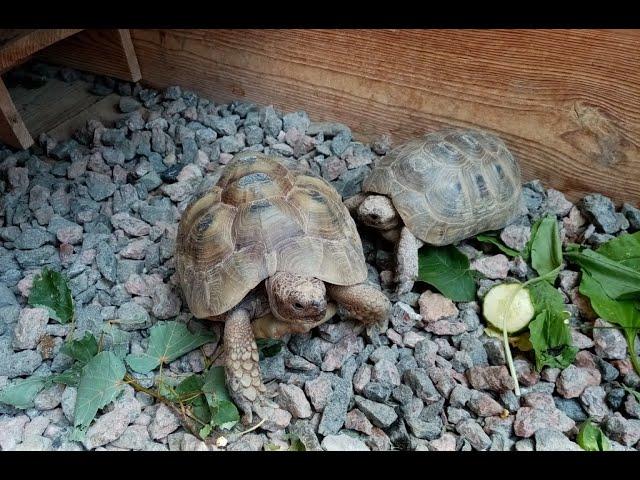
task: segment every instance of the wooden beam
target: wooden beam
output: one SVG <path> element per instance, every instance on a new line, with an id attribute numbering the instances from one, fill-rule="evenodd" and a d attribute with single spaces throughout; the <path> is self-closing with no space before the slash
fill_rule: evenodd
<path id="1" fill-rule="evenodd" d="M 5 85 L 0 78 L 0 142 L 4 143 L 15 148 L 27 149 L 34 143 L 33 139 L 22 120 L 13 102 Z"/>
<path id="2" fill-rule="evenodd" d="M 93 30 L 84 31 L 72 37 L 57 43 L 38 53 L 37 58 L 54 63 L 95 73 L 114 77 L 129 81 L 136 82 L 141 79 L 140 69 L 129 31 L 125 29 Z"/>
<path id="3" fill-rule="evenodd" d="M 536 178 L 576 200 L 588 192 L 600 192 L 621 201 L 640 202 L 640 30 L 222 30 L 143 30 L 132 30 L 132 36 L 145 81 L 159 88 L 177 84 L 220 102 L 243 98 L 262 104 L 272 104 L 285 111 L 305 109 L 314 120 L 339 120 L 366 136 L 390 132 L 396 142 L 445 126 L 478 126 L 503 137 L 518 158 L 527 179 Z"/>
<path id="4" fill-rule="evenodd" d="M 75 34 L 81 31 L 81 29 L 42 29 L 38 30 L 18 29 L 0 30 L 0 74 L 27 60 L 30 56 L 43 49 L 59 41 Z"/>

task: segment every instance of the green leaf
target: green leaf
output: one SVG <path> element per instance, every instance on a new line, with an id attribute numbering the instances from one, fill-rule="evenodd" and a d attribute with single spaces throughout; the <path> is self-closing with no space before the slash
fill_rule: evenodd
<path id="1" fill-rule="evenodd" d="M 104 333 L 103 340 L 103 350 L 109 350 L 118 357 L 124 360 L 129 351 L 130 340 L 133 333 L 124 331 L 120 329 L 112 323 L 107 323 L 103 325 L 102 332 Z"/>
<path id="2" fill-rule="evenodd" d="M 73 319 L 74 311 L 72 296 L 65 277 L 60 273 L 45 267 L 40 274 L 35 277 L 33 283 L 28 300 L 30 306 L 45 308 L 48 312 L 50 317 L 63 324 L 67 323 Z"/>
<path id="3" fill-rule="evenodd" d="M 577 444 L 586 451 L 609 451 L 611 448 L 609 440 L 598 426 L 594 425 L 590 419 L 589 419 L 582 424 L 582 425 L 577 436 Z"/>
<path id="4" fill-rule="evenodd" d="M 38 376 L 34 376 L 24 379 L 19 379 L 10 385 L 6 386 L 0 393 L 0 403 L 8 404 L 20 409 L 27 409 L 33 407 L 33 401 L 36 395 L 46 386 L 51 382 L 50 377 Z"/>
<path id="5" fill-rule="evenodd" d="M 484 243 L 489 243 L 494 245 L 501 251 L 507 255 L 514 257 L 521 256 L 521 253 L 504 245 L 500 240 L 497 233 L 493 232 L 485 232 L 484 234 L 480 234 L 476 236 L 477 240 Z"/>
<path id="6" fill-rule="evenodd" d="M 208 424 L 211 420 L 211 414 L 210 409 L 202 389 L 204 385 L 204 379 L 199 375 L 191 375 L 181 382 L 175 389 L 177 397 L 175 401 L 184 402 L 190 406 L 192 414 L 203 424 Z"/>
<path id="7" fill-rule="evenodd" d="M 605 243 L 598 248 L 596 252 L 612 260 L 619 262 L 623 265 L 636 270 L 640 270 L 640 231 L 633 234 L 623 234 Z"/>
<path id="8" fill-rule="evenodd" d="M 239 421 L 240 417 L 238 410 L 234 404 L 233 404 L 226 388 L 224 367 L 219 366 L 210 368 L 205 377 L 205 382 L 202 388 L 211 412 L 211 425 L 225 427 L 229 428 Z"/>
<path id="9" fill-rule="evenodd" d="M 581 267 L 583 272 L 589 275 L 600 284 L 606 293 L 606 295 L 615 300 L 636 300 L 640 299 L 640 272 L 622 264 L 590 249 L 585 249 L 580 252 L 572 251 L 566 253 L 566 257 L 573 261 Z"/>
<path id="10" fill-rule="evenodd" d="M 151 328 L 150 334 L 148 352 L 136 355 L 130 354 L 126 356 L 126 362 L 133 370 L 139 373 L 147 373 L 155 369 L 163 363 L 168 363 L 195 349 L 204 344 L 215 340 L 214 334 L 192 334 L 187 328 L 185 324 L 175 321 L 171 321 L 157 324 Z"/>
<path id="11" fill-rule="evenodd" d="M 640 392 L 637 391 L 623 384 L 622 383 L 622 387 L 628 392 L 633 395 L 638 402 L 640 402 Z"/>
<path id="12" fill-rule="evenodd" d="M 452 245 L 442 247 L 426 246 L 419 250 L 419 280 L 429 284 L 436 288 L 445 296 L 454 301 L 462 302 L 473 301 L 476 295 L 476 287 L 473 274 L 471 272 L 468 258 Z"/>
<path id="13" fill-rule="evenodd" d="M 78 387 L 74 419 L 74 427 L 85 428 L 89 426 L 99 410 L 114 400 L 123 388 L 123 379 L 126 373 L 124 362 L 112 353 L 104 350 L 91 359 L 83 368 Z"/>
<path id="14" fill-rule="evenodd" d="M 211 425 L 207 424 L 208 425 L 204 425 L 199 431 L 199 436 L 203 439 L 204 439 L 209 436 L 212 430 L 212 429 Z"/>
<path id="15" fill-rule="evenodd" d="M 636 329 L 640 328 L 640 312 L 636 307 L 635 302 L 630 300 L 613 300 L 607 294 L 604 286 L 595 278 L 588 273 L 583 272 L 579 288 L 579 292 L 589 298 L 592 307 L 599 317 L 611 323 L 618 325 L 624 329 Z"/>
<path id="16" fill-rule="evenodd" d="M 562 246 L 558 230 L 557 220 L 555 216 L 549 215 L 538 221 L 534 232 L 533 228 L 529 247 L 532 267 L 537 271 L 541 277 L 557 269 L 562 265 Z M 557 274 L 548 280 L 553 284 Z"/>
<path id="17" fill-rule="evenodd" d="M 75 340 L 65 343 L 60 350 L 63 353 L 78 361 L 83 365 L 89 362 L 98 352 L 98 344 L 96 339 L 91 332 L 86 332 L 83 338 L 79 340 Z"/>
<path id="18" fill-rule="evenodd" d="M 256 343 L 259 350 L 260 358 L 261 359 L 268 357 L 272 357 L 280 352 L 283 344 L 282 340 L 265 338 L 256 339 Z"/>
<path id="19" fill-rule="evenodd" d="M 526 288 L 529 290 L 536 314 L 538 314 L 545 310 L 553 312 L 557 315 L 563 315 L 563 319 L 569 317 L 570 315 L 566 308 L 562 294 L 557 289 L 547 282 L 538 282 L 530 284 Z"/>
<path id="20" fill-rule="evenodd" d="M 52 382 L 67 385 L 73 386 L 77 386 L 79 382 L 81 374 L 82 369 L 82 365 L 76 363 L 75 365 L 68 369 L 64 372 L 60 374 L 55 375 L 51 377 Z"/>
<path id="21" fill-rule="evenodd" d="M 560 317 L 552 315 L 549 311 L 545 311 L 537 315 L 535 319 L 529 324 L 530 335 L 529 340 L 534 348 L 536 363 L 536 368 L 539 372 L 545 365 L 555 368 L 565 368 L 573 362 L 578 351 L 579 350 L 571 345 L 571 337 L 569 328 Z"/>
<path id="22" fill-rule="evenodd" d="M 290 441 L 290 444 L 289 451 L 306 451 L 306 448 L 303 443 L 300 439 L 296 434 L 285 434 L 284 438 Z"/>
<path id="23" fill-rule="evenodd" d="M 536 369 L 540 370 L 544 365 L 557 368 L 565 368 L 573 362 L 578 349 L 572 346 L 571 335 L 567 320 L 570 315 L 565 309 L 562 295 L 549 283 L 542 281 L 528 286 L 537 317 L 529 324 L 530 335 L 529 340 L 534 350 L 536 362 Z"/>

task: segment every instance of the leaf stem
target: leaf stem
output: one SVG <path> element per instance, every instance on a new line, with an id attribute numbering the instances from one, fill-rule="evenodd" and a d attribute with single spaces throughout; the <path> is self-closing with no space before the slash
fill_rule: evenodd
<path id="1" fill-rule="evenodd" d="M 139 383 L 128 373 L 125 376 L 125 382 L 133 387 L 136 391 L 145 393 L 149 395 L 168 406 L 174 413 L 176 413 L 181 420 L 181 422 L 186 429 L 197 438 L 201 438 L 199 434 L 199 430 L 195 424 L 195 423 L 186 412 L 184 412 L 172 402 L 161 395 L 155 390 L 143 386 Z"/>
<path id="2" fill-rule="evenodd" d="M 637 333 L 636 329 L 625 329 L 624 334 L 627 341 L 629 353 L 630 360 L 635 371 L 640 376 L 640 360 L 637 353 L 635 348 L 636 338 Z"/>

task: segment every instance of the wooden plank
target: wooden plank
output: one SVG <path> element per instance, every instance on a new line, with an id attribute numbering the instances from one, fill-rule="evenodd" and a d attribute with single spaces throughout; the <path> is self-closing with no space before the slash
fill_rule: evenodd
<path id="1" fill-rule="evenodd" d="M 15 106 L 3 81 L 0 78 L 0 142 L 15 148 L 27 149 L 33 144 L 33 140 L 22 120 Z"/>
<path id="2" fill-rule="evenodd" d="M 129 81 L 136 82 L 141 79 L 140 69 L 129 31 L 125 29 L 123 30 L 92 29 L 84 31 L 77 35 L 57 43 L 42 51 L 37 55 L 39 59 L 95 73 L 114 77 Z"/>
<path id="3" fill-rule="evenodd" d="M 3 41 L 0 45 L 0 74 L 24 61 L 35 53 L 61 40 L 81 31 L 81 29 L 41 29 L 37 30 L 29 29 L 13 29 L 5 30 L 0 35 Z"/>
<path id="4" fill-rule="evenodd" d="M 49 79 L 42 87 L 34 89 L 27 89 L 19 86 L 8 89 L 19 113 L 31 134 L 36 139 L 41 133 L 50 131 L 67 119 L 74 117 L 103 98 L 89 92 L 91 85 L 87 82 L 79 80 L 71 83 L 67 83 L 57 79 Z"/>
<path id="5" fill-rule="evenodd" d="M 86 125 L 87 120 L 92 119 L 100 120 L 106 127 L 112 127 L 115 121 L 126 115 L 119 111 L 118 107 L 120 96 L 114 93 L 103 97 L 99 97 L 99 100 L 76 114 L 67 118 L 55 127 L 47 132 L 52 137 L 59 141 L 70 138 L 76 131 Z"/>
<path id="6" fill-rule="evenodd" d="M 221 102 L 237 99 L 247 99 L 288 111 L 304 109 L 316 120 L 340 120 L 366 136 L 390 132 L 396 142 L 448 125 L 481 127 L 500 135 L 519 158 L 526 178 L 540 178 L 546 185 L 561 190 L 574 200 L 593 190 L 617 199 L 640 202 L 640 30 L 211 30 L 132 30 L 132 36 L 145 81 L 159 88 L 177 84 Z"/>

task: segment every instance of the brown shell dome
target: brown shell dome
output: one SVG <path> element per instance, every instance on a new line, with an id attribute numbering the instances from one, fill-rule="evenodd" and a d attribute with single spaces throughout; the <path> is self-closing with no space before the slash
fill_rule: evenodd
<path id="1" fill-rule="evenodd" d="M 366 280 L 367 272 L 362 246 L 355 224 L 337 192 L 324 180 L 300 171 L 287 168 L 274 157 L 257 152 L 244 152 L 235 156 L 225 169 L 217 184 L 206 194 L 189 205 L 182 216 L 178 229 L 176 244 L 176 268 L 186 300 L 192 313 L 199 319 L 222 314 L 236 305 L 257 285 L 278 270 L 316 278 L 336 285 L 352 285 Z"/>
<path id="2" fill-rule="evenodd" d="M 435 245 L 451 244 L 485 231 L 503 228 L 519 211 L 522 187 L 520 167 L 502 140 L 487 132 L 469 129 L 448 129 L 431 133 L 397 147 L 378 163 L 370 175 L 363 183 L 363 191 L 387 195 L 400 215 L 404 223 L 415 236 L 425 242 Z"/>

